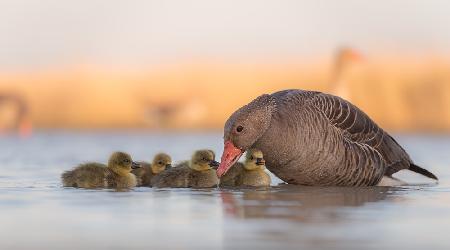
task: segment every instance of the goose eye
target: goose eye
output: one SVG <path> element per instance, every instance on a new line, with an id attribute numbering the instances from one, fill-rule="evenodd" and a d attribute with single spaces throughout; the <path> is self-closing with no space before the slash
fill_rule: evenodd
<path id="1" fill-rule="evenodd" d="M 238 132 L 242 132 L 244 128 L 242 127 L 244 126 L 239 126 L 241 125 L 237 126 L 236 131 Z"/>

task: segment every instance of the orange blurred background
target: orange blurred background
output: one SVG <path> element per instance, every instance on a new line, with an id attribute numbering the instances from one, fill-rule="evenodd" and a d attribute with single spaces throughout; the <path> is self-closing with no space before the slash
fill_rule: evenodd
<path id="1" fill-rule="evenodd" d="M 325 1 L 321 4 L 314 1 L 232 1 L 228 2 L 202 1 L 97 1 L 87 2 L 45 0 L 41 1 L 4 1 L 0 3 L 0 88 L 0 130 L 4 131 L 22 126 L 42 129 L 165 129 L 186 130 L 221 129 L 225 120 L 236 109 L 261 94 L 289 88 L 316 90 L 343 96 L 364 110 L 378 123 L 390 131 L 450 132 L 450 17 L 446 14 L 450 9 L 450 4 L 439 1 L 385 1 Z"/>

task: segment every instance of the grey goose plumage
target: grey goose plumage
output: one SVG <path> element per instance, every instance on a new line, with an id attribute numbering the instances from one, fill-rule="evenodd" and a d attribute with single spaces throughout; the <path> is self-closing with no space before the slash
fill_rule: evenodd
<path id="1" fill-rule="evenodd" d="M 253 147 L 261 149 L 265 156 L 267 168 L 281 179 L 289 183 L 307 185 L 340 186 L 370 186 L 375 185 L 385 176 L 390 176 L 401 169 L 408 169 L 437 180 L 435 175 L 415 165 L 406 152 L 389 134 L 382 129 L 361 110 L 349 102 L 341 98 L 320 92 L 297 90 L 283 90 L 270 95 L 263 95 L 233 113 L 226 123 L 224 130 L 225 147 L 221 165 L 217 172 L 220 177 L 230 168 L 230 163 L 234 163 L 247 148 Z M 240 132 L 236 131 L 238 126 L 245 128 Z"/>

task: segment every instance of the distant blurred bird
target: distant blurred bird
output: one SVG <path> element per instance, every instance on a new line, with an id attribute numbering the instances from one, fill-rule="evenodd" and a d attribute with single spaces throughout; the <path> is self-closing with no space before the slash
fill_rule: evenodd
<path id="1" fill-rule="evenodd" d="M 345 73 L 353 62 L 356 62 L 362 60 L 362 56 L 359 52 L 352 48 L 348 47 L 342 47 L 337 50 L 334 63 L 333 69 L 330 81 L 328 88 L 329 93 L 340 97 L 346 100 L 351 100 L 350 88 L 348 84 L 344 79 Z"/>
<path id="2" fill-rule="evenodd" d="M 176 127 L 181 126 L 183 127 L 194 126 L 204 118 L 206 111 L 206 107 L 201 101 L 194 99 L 189 99 L 183 98 L 177 101 L 157 103 L 159 102 L 146 103 L 146 113 L 147 121 L 149 125 L 161 128 Z"/>
<path id="3" fill-rule="evenodd" d="M 15 121 L 13 121 L 13 130 L 17 132 L 20 136 L 24 137 L 28 137 L 32 132 L 32 125 L 29 119 L 29 111 L 28 106 L 25 100 L 19 95 L 8 93 L 10 94 L 0 93 L 0 106 L 9 103 L 11 103 L 16 106 L 16 114 Z M 0 132 L 3 132 L 1 127 Z"/>

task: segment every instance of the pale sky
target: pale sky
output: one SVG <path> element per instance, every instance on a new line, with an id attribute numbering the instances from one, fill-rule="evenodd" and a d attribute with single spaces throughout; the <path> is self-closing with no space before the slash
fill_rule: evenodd
<path id="1" fill-rule="evenodd" d="M 364 50 L 376 50 L 437 53 L 450 51 L 450 0 L 330 0 L 326 1 L 310 0 L 225 0 L 221 1 L 207 0 L 122 0 L 0 0 L 0 70 L 70 64 L 78 62 L 138 65 L 196 57 L 227 58 L 263 58 L 275 56 L 297 56 L 331 53 L 338 45 L 349 44 Z"/>

